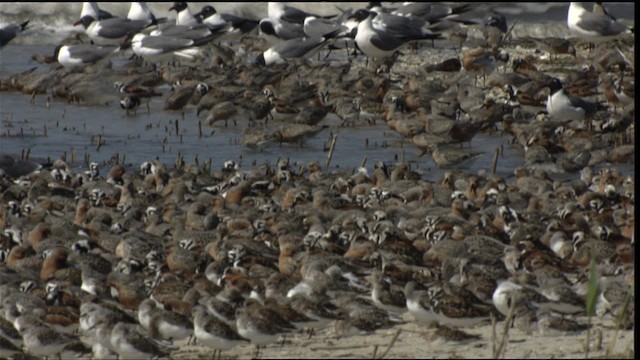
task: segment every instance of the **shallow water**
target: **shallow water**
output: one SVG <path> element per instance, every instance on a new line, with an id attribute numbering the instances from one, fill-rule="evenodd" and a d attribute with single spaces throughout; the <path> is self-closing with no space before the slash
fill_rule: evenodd
<path id="1" fill-rule="evenodd" d="M 305 142 L 304 146 L 292 145 L 272 145 L 261 151 L 252 150 L 241 144 L 242 130 L 247 122 L 241 121 L 236 125 L 209 127 L 203 125 L 203 137 L 198 137 L 198 122 L 194 107 L 186 107 L 184 113 L 161 111 L 163 98 L 154 98 L 150 104 L 151 112 L 148 116 L 142 106 L 134 117 L 125 115 L 116 100 L 105 106 L 70 105 L 59 101 L 48 102 L 46 96 L 36 96 L 32 102 L 30 96 L 12 92 L 1 92 L 0 97 L 0 151 L 16 155 L 29 151 L 31 157 L 56 159 L 65 153 L 69 161 L 73 153 L 78 160 L 73 166 L 84 167 L 84 159 L 101 162 L 110 160 L 116 153 L 132 166 L 156 158 L 167 164 L 173 163 L 179 154 L 191 164 L 197 156 L 201 162 L 211 159 L 213 168 L 219 168 L 226 160 L 235 160 L 245 167 L 253 163 L 275 162 L 282 157 L 290 157 L 292 161 L 305 164 L 314 159 L 325 165 L 330 133 L 337 134 L 336 148 L 331 161 L 331 168 L 352 168 L 360 165 L 365 158 L 369 170 L 378 159 L 392 164 L 402 158 L 429 179 L 441 179 L 443 170 L 437 168 L 429 155 L 420 156 L 420 152 L 406 139 L 403 144 L 399 135 L 393 132 L 380 120 L 377 125 L 357 128 L 339 127 L 339 118 L 329 116 L 323 121 L 331 127 Z M 566 4 L 545 3 L 539 4 L 488 4 L 479 6 L 478 14 L 486 14 L 485 8 L 497 8 L 511 18 L 521 20 L 516 29 L 519 36 L 545 35 L 558 36 L 565 31 Z M 66 24 L 45 36 L 24 36 L 0 51 L 0 78 L 38 66 L 37 71 L 48 72 L 50 67 L 34 63 L 30 58 L 34 53 L 50 54 L 60 33 L 67 34 L 70 28 Z M 521 165 L 523 160 L 522 149 L 511 144 L 511 136 L 477 135 L 470 144 L 470 151 L 483 153 L 478 157 L 457 167 L 470 172 L 490 171 L 495 150 L 501 147 L 503 156 L 499 158 L 497 172 L 504 175 L 513 173 L 514 168 Z M 33 4 L 10 5 L 5 3 L 0 5 L 3 22 L 31 13 L 38 14 L 47 8 L 53 9 L 55 23 L 69 24 L 70 13 L 79 13 L 79 4 L 68 5 L 59 3 L 37 6 Z M 101 3 L 101 7 L 117 14 L 126 13 L 129 4 Z M 232 11 L 266 11 L 265 3 L 256 5 L 238 4 Z M 617 16 L 624 16 L 630 4 L 612 4 L 607 7 Z M 162 10 L 168 4 L 152 4 L 151 8 L 160 16 L 170 16 Z M 327 7 L 314 4 L 306 6 L 309 11 L 326 12 Z M 633 171 L 633 166 L 621 166 L 625 173 Z M 545 24 L 532 23 L 536 19 L 544 19 Z M 179 134 L 174 133 L 177 119 L 179 127 Z M 101 137 L 103 144 L 98 148 L 97 139 Z M 449 49 L 440 49 L 444 52 L 456 53 Z M 24 44 L 34 42 L 38 45 Z"/>
<path id="2" fill-rule="evenodd" d="M 184 113 L 161 111 L 163 98 L 155 98 L 150 102 L 151 114 L 141 106 L 136 115 L 126 115 L 115 101 L 106 106 L 85 106 L 55 101 L 48 102 L 47 96 L 36 96 L 31 104 L 31 96 L 13 92 L 2 92 L 0 152 L 15 154 L 30 151 L 31 157 L 50 158 L 54 159 L 65 153 L 69 160 L 74 151 L 81 167 L 86 155 L 93 161 L 103 162 L 110 160 L 115 153 L 126 157 L 126 162 L 135 165 L 156 158 L 167 164 L 173 163 L 179 153 L 188 162 L 193 162 L 197 155 L 201 161 L 212 159 L 213 168 L 220 167 L 226 160 L 234 160 L 245 166 L 266 161 L 274 163 L 281 157 L 287 157 L 302 164 L 315 160 L 325 164 L 331 132 L 338 136 L 331 163 L 332 168 L 352 168 L 362 163 L 365 158 L 369 168 L 379 160 L 392 164 L 403 158 L 428 178 L 441 178 L 442 170 L 438 169 L 429 155 L 420 156 L 420 151 L 406 139 L 403 143 L 400 136 L 392 131 L 380 120 L 376 125 L 355 128 L 338 126 L 342 120 L 330 114 L 322 123 L 331 126 L 301 146 L 294 144 L 272 145 L 260 151 L 247 148 L 241 144 L 242 130 L 248 123 L 240 120 L 237 125 L 202 126 L 203 136 L 199 137 L 198 122 L 194 106 L 186 107 Z M 504 156 L 498 163 L 497 173 L 509 173 L 522 162 L 522 155 L 517 147 L 509 145 L 510 137 L 477 135 L 470 144 L 470 151 L 485 153 L 469 163 L 461 164 L 460 169 L 474 171 L 490 169 L 495 148 L 501 146 L 505 149 Z M 8 45 L 3 50 L 2 77 L 36 66 L 22 60 L 37 52 L 45 52 L 47 46 L 27 45 Z M 101 135 L 103 143 L 98 151 L 97 140 Z M 179 135 L 174 134 L 176 119 L 179 126 Z"/>

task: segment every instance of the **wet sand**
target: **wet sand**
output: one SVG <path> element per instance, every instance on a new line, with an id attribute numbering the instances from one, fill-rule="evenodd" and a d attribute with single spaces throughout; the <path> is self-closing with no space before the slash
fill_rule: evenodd
<path id="1" fill-rule="evenodd" d="M 284 346 L 274 344 L 260 349 L 260 358 L 373 358 L 375 350 L 377 359 L 386 352 L 385 358 L 493 358 L 492 326 L 489 324 L 463 330 L 469 334 L 480 336 L 480 339 L 461 342 L 445 340 L 435 335 L 435 328 L 419 327 L 408 313 L 403 318 L 409 322 L 389 329 L 379 330 L 372 334 L 338 337 L 331 326 L 320 331 L 310 339 L 304 334 L 287 335 Z M 507 343 L 502 358 L 584 358 L 585 352 L 586 333 L 555 335 L 526 334 L 515 328 L 509 330 Z M 606 355 L 610 358 L 634 358 L 635 351 L 634 342 L 635 335 L 633 330 L 619 331 L 613 349 L 609 349 L 616 334 L 615 325 L 611 319 L 602 320 L 594 317 L 591 333 L 591 348 L 589 354 L 589 358 L 602 358 Z M 212 350 L 198 346 L 184 344 L 170 355 L 173 359 L 207 359 L 211 357 Z M 244 345 L 223 353 L 223 358 L 236 358 L 241 359 L 252 358 L 255 354 L 255 346 Z M 499 346 L 504 328 L 504 322 L 497 322 L 496 330 L 497 334 L 496 347 Z M 401 332 L 394 344 L 388 349 L 398 331 Z M 580 317 L 579 321 L 586 323 L 586 317 Z"/>

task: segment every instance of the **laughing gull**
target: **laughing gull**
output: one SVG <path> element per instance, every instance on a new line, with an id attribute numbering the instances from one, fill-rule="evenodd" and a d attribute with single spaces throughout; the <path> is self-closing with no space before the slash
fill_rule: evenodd
<path id="1" fill-rule="evenodd" d="M 158 23 L 166 21 L 166 18 L 162 18 L 158 19 L 149 9 L 146 2 L 131 2 L 130 8 L 128 13 L 127 18 L 131 20 L 143 20 L 150 21 L 153 23 Z"/>
<path id="2" fill-rule="evenodd" d="M 93 64 L 113 53 L 118 51 L 118 48 L 114 47 L 102 47 L 86 44 L 78 44 L 74 45 L 65 45 L 57 47 L 55 51 L 55 55 L 59 63 L 65 67 L 69 67 L 84 66 Z"/>
<path id="3" fill-rule="evenodd" d="M 100 45 L 119 45 L 126 36 L 131 33 L 136 33 L 151 25 L 155 25 L 152 21 L 144 20 L 132 20 L 125 18 L 111 18 L 103 20 L 97 20 L 91 16 L 86 15 L 79 20 L 73 25 L 80 24 L 84 26 L 86 34 L 91 40 Z"/>
<path id="4" fill-rule="evenodd" d="M 547 100 L 546 108 L 550 116 L 558 120 L 590 120 L 597 111 L 599 104 L 587 101 L 579 97 L 566 94 L 560 79 L 553 79 L 549 85 L 550 93 Z"/>
<path id="5" fill-rule="evenodd" d="M 184 26 L 172 25 L 156 30 L 150 32 L 150 36 L 167 36 L 182 39 L 188 39 L 197 41 L 202 39 L 207 38 L 211 40 L 218 37 L 221 34 L 211 30 L 210 28 L 202 24 L 196 26 Z M 216 35 L 215 38 L 211 36 Z"/>
<path id="6" fill-rule="evenodd" d="M 585 8 L 583 3 L 577 2 L 571 2 L 568 13 L 567 22 L 570 32 L 576 36 L 592 41 L 603 41 L 612 39 L 621 34 L 632 33 L 626 25 L 607 14 L 604 10 L 594 12 L 590 12 Z"/>
<path id="7" fill-rule="evenodd" d="M 466 4 L 454 7 L 444 5 L 421 2 L 405 2 L 402 6 L 390 12 L 395 15 L 415 17 L 420 18 L 430 23 L 433 23 L 445 19 L 452 18 L 469 10 L 470 5 Z"/>
<path id="8" fill-rule="evenodd" d="M 190 61 L 204 57 L 202 49 L 198 47 L 218 37 L 215 35 L 195 40 L 181 38 L 168 36 L 152 36 L 139 33 L 130 38 L 126 38 L 124 47 L 130 45 L 135 54 L 147 60 L 152 59 L 158 61 L 163 58 L 163 55 L 174 55 Z"/>
<path id="9" fill-rule="evenodd" d="M 228 34 L 244 34 L 249 32 L 258 26 L 259 22 L 258 20 L 250 19 L 237 16 L 231 14 L 221 13 L 217 12 L 213 6 L 205 5 L 200 12 L 195 14 L 194 16 L 202 18 L 202 23 L 215 29 L 220 29 Z"/>
<path id="10" fill-rule="evenodd" d="M 100 9 L 96 2 L 83 2 L 83 6 L 81 11 L 80 18 L 87 16 L 91 16 L 96 19 L 102 20 L 114 17 L 110 12 Z"/>
<path id="11" fill-rule="evenodd" d="M 337 15 L 320 16 L 316 14 L 308 13 L 293 7 L 291 7 L 282 2 L 268 2 L 268 17 L 274 19 L 281 21 L 297 24 L 303 24 L 305 19 L 309 16 L 313 16 L 317 18 L 331 19 Z"/>
<path id="12" fill-rule="evenodd" d="M 264 18 L 259 23 L 259 31 L 262 36 L 266 38 L 269 44 L 275 44 L 283 41 L 302 38 L 305 34 L 303 27 L 299 25 L 270 18 Z"/>
<path id="13" fill-rule="evenodd" d="M 371 12 L 364 9 L 360 9 L 354 13 L 353 18 L 360 21 L 357 30 L 355 40 L 360 50 L 368 56 L 376 58 L 384 58 L 391 57 L 398 48 L 410 41 L 421 39 L 430 39 L 439 38 L 441 35 L 429 34 L 424 34 L 418 37 L 408 36 L 395 36 L 391 33 L 377 29 L 373 25 L 373 20 L 376 16 L 376 12 Z"/>
<path id="14" fill-rule="evenodd" d="M 373 12 L 377 14 L 372 20 L 372 25 L 375 29 L 389 34 L 395 37 L 403 38 L 424 39 L 434 39 L 439 38 L 439 34 L 434 34 L 428 27 L 430 24 L 422 19 L 414 17 L 402 16 L 391 14 Z"/>
<path id="15" fill-rule="evenodd" d="M 291 59 L 302 58 L 313 54 L 324 45 L 325 45 L 327 41 L 334 37 L 339 31 L 328 34 L 324 36 L 320 36 L 287 40 L 268 49 L 256 58 L 256 64 L 264 65 L 281 64 L 286 62 Z"/>
<path id="16" fill-rule="evenodd" d="M 193 26 L 199 24 L 198 20 L 191 12 L 187 3 L 185 2 L 174 2 L 173 6 L 169 8 L 170 11 L 173 10 L 177 11 L 176 24 L 177 25 Z"/>
<path id="17" fill-rule="evenodd" d="M 30 20 L 28 20 L 20 24 L 10 24 L 0 28 L 0 48 L 4 47 L 8 43 L 14 38 L 21 32 L 25 30 Z"/>
<path id="18" fill-rule="evenodd" d="M 6 176 L 12 179 L 16 179 L 22 176 L 27 175 L 33 172 L 40 170 L 43 166 L 39 163 L 34 161 L 26 160 L 22 160 L 14 157 L 8 154 L 0 152 L 0 178 Z"/>
<path id="19" fill-rule="evenodd" d="M 328 34 L 337 32 L 341 34 L 348 35 L 349 30 L 346 26 L 333 22 L 333 21 L 320 18 L 316 18 L 315 16 L 310 16 L 305 19 L 303 26 L 304 33 L 307 37 L 322 36 Z"/>

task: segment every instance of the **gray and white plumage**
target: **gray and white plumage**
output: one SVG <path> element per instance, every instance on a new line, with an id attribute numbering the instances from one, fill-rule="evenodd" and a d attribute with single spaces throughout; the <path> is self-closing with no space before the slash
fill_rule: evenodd
<path id="1" fill-rule="evenodd" d="M 304 28 L 300 25 L 281 21 L 270 18 L 265 18 L 260 21 L 258 26 L 260 31 L 260 34 L 266 38 L 270 44 L 273 44 L 280 41 L 301 38 L 305 36 Z"/>
<path id="2" fill-rule="evenodd" d="M 287 5 L 283 2 L 268 2 L 268 17 L 282 21 L 297 24 L 303 24 L 305 19 L 309 16 L 313 16 L 319 18 L 324 18 L 326 19 L 334 17 L 336 15 L 322 16 L 306 12 L 296 8 Z"/>
<path id="3" fill-rule="evenodd" d="M 156 58 L 166 54 L 172 54 L 184 58 L 188 60 L 192 60 L 203 56 L 201 49 L 197 47 L 213 39 L 213 37 L 207 37 L 196 40 L 167 36 L 151 36 L 140 33 L 134 36 L 131 40 L 131 47 L 135 54 L 144 58 Z"/>
<path id="4" fill-rule="evenodd" d="M 622 34 L 630 33 L 629 27 L 604 12 L 590 12 L 585 8 L 583 3 L 577 2 L 571 2 L 568 13 L 567 24 L 571 33 L 578 37 L 590 40 L 605 40 L 610 39 Z"/>
<path id="5" fill-rule="evenodd" d="M 21 160 L 10 155 L 5 153 L 0 153 L 0 177 L 3 173 L 10 178 L 18 178 L 21 176 L 29 174 L 42 168 L 42 165 L 34 161 Z"/>
<path id="6" fill-rule="evenodd" d="M 65 67 L 83 66 L 95 63 L 100 60 L 117 51 L 117 47 L 102 47 L 86 44 L 78 44 L 76 45 L 65 45 L 56 49 L 56 57 L 58 62 Z"/>
<path id="7" fill-rule="evenodd" d="M 194 334 L 198 341 L 205 345 L 221 351 L 229 350 L 237 345 L 245 344 L 250 341 L 237 334 L 230 325 L 215 316 L 209 314 L 204 306 L 198 305 L 193 308 L 194 322 Z"/>
<path id="8" fill-rule="evenodd" d="M 174 2 L 173 6 L 168 9 L 171 10 L 175 10 L 177 13 L 176 21 L 176 25 L 193 26 L 199 24 L 198 20 L 190 10 L 188 4 L 185 2 Z"/>
<path id="9" fill-rule="evenodd" d="M 415 17 L 420 18 L 428 22 L 433 23 L 445 19 L 454 17 L 469 10 L 469 4 L 462 5 L 453 7 L 445 5 L 420 2 L 406 2 L 400 7 L 390 12 L 395 15 Z"/>
<path id="10" fill-rule="evenodd" d="M 146 359 L 158 356 L 163 357 L 167 354 L 160 348 L 157 343 L 142 335 L 131 325 L 123 323 L 117 323 L 112 329 L 110 335 L 112 348 L 120 357 L 130 359 Z"/>
<path id="11" fill-rule="evenodd" d="M 127 18 L 134 21 L 139 20 L 154 22 L 157 22 L 155 15 L 151 12 L 145 2 L 131 2 L 130 8 L 128 13 Z"/>
<path id="12" fill-rule="evenodd" d="M 362 9 L 355 12 L 353 16 L 360 21 L 355 39 L 358 46 L 367 56 L 378 58 L 384 58 L 392 56 L 396 50 L 409 41 L 414 39 L 397 37 L 388 32 L 376 29 L 373 25 L 373 20 L 377 13 Z"/>
<path id="13" fill-rule="evenodd" d="M 324 36 L 328 34 L 338 32 L 346 35 L 349 30 L 346 26 L 342 25 L 330 20 L 319 18 L 312 16 L 310 16 L 305 19 L 303 26 L 304 33 L 308 37 L 320 36 Z"/>
<path id="14" fill-rule="evenodd" d="M 30 353 L 39 356 L 48 356 L 61 353 L 67 345 L 76 340 L 76 339 L 67 335 L 58 332 L 49 327 L 29 316 L 22 315 L 14 321 L 14 325 L 19 330 L 22 335 L 24 348 Z"/>
<path id="15" fill-rule="evenodd" d="M 195 14 L 194 16 L 202 18 L 202 24 L 221 32 L 230 33 L 237 33 L 244 34 L 254 29 L 259 24 L 258 20 L 251 19 L 238 16 L 231 14 L 217 12 L 213 6 L 205 5 L 200 12 Z"/>
<path id="16" fill-rule="evenodd" d="M 198 40 L 206 38 L 214 35 L 215 31 L 213 31 L 208 27 L 202 24 L 196 26 L 172 25 L 159 29 L 151 31 L 148 35 L 155 36 L 165 36 L 183 39 Z"/>
<path id="17" fill-rule="evenodd" d="M 393 36 L 400 38 L 423 39 L 438 38 L 438 35 L 433 33 L 429 28 L 429 23 L 419 18 L 402 16 L 391 14 L 381 13 L 377 13 L 372 22 L 374 28 L 379 31 L 388 33 Z"/>
<path id="18" fill-rule="evenodd" d="M 101 20 L 111 18 L 114 16 L 109 12 L 99 8 L 97 2 L 83 2 L 83 5 L 80 16 L 81 17 L 88 15 L 93 17 L 93 18 Z"/>
<path id="19" fill-rule="evenodd" d="M 85 31 L 91 40 L 100 45 L 120 44 L 125 37 L 129 34 L 133 34 L 137 33 L 148 26 L 152 24 L 151 21 L 141 20 L 132 20 L 125 18 L 111 18 L 103 20 L 97 20 L 91 16 L 84 16 L 73 25 L 81 24 L 85 27 Z"/>
<path id="20" fill-rule="evenodd" d="M 559 120 L 583 120 L 595 114 L 599 104 L 587 101 L 579 97 L 566 94 L 565 90 L 563 89 L 562 84 L 558 79 L 554 79 L 550 87 L 551 93 L 548 97 L 546 107 L 550 116 Z"/>
<path id="21" fill-rule="evenodd" d="M 7 44 L 13 39 L 20 33 L 25 30 L 30 20 L 28 20 L 20 24 L 11 24 L 4 26 L 0 28 L 0 48 L 3 47 Z"/>
<path id="22" fill-rule="evenodd" d="M 330 38 L 319 36 L 315 37 L 303 38 L 287 40 L 268 49 L 256 59 L 256 63 L 265 65 L 280 64 L 287 62 L 289 60 L 305 57 L 310 55 L 316 51 L 325 44 Z"/>

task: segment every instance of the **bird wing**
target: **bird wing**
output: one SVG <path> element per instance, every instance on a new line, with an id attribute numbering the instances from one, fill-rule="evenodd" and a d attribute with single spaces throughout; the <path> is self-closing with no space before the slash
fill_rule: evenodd
<path id="1" fill-rule="evenodd" d="M 619 22 L 615 21 L 608 17 L 603 15 L 586 12 L 584 12 L 577 24 L 581 28 L 596 32 L 604 36 L 616 35 L 625 31 L 627 28 L 625 25 Z"/>
<path id="2" fill-rule="evenodd" d="M 275 46 L 273 50 L 279 53 L 283 59 L 287 59 L 298 58 L 305 56 L 309 52 L 319 46 L 323 44 L 326 40 L 322 37 L 309 37 L 311 38 L 295 39 L 288 40 L 282 43 Z"/>
<path id="3" fill-rule="evenodd" d="M 391 51 L 396 49 L 403 45 L 406 41 L 406 40 L 398 38 L 383 32 L 377 31 L 373 36 L 372 35 L 370 40 L 373 45 L 380 49 L 384 51 Z"/>

